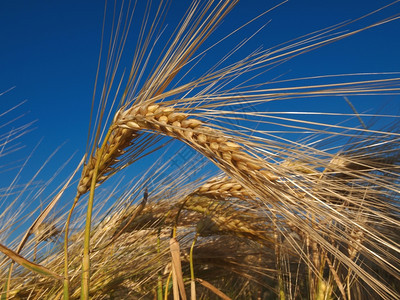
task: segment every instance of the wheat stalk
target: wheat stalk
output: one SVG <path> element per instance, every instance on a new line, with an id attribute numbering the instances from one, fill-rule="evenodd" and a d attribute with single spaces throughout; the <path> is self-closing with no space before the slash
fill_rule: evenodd
<path id="1" fill-rule="evenodd" d="M 148 296 L 153 280 L 157 277 L 158 291 L 162 291 L 162 267 L 172 266 L 174 280 L 180 284 L 179 293 L 184 294 L 185 251 L 189 250 L 191 279 L 194 284 L 193 252 L 201 262 L 201 254 L 210 259 L 208 252 L 218 251 L 224 255 L 214 261 L 250 282 L 265 281 L 270 270 L 278 280 L 280 297 L 291 296 L 291 279 L 284 288 L 283 256 L 298 259 L 298 268 L 309 277 L 310 297 L 325 298 L 334 294 L 350 299 L 352 279 L 369 284 L 377 295 L 387 299 L 396 294 L 394 289 L 389 288 L 383 279 L 375 278 L 367 263 L 379 266 L 398 281 L 400 265 L 398 236 L 384 234 L 400 225 L 398 217 L 398 153 L 379 149 L 379 145 L 399 146 L 397 131 L 354 128 L 345 125 L 299 120 L 278 113 L 274 115 L 263 112 L 239 113 L 225 109 L 225 105 L 255 105 L 271 101 L 305 97 L 398 92 L 397 78 L 286 88 L 267 88 L 263 85 L 229 87 L 230 82 L 244 73 L 275 65 L 291 57 L 397 18 L 393 18 L 353 31 L 332 37 L 329 30 L 289 45 L 257 52 L 234 64 L 209 72 L 196 80 L 180 83 L 182 71 L 198 60 L 197 50 L 238 1 L 222 1 L 218 3 L 194 1 L 185 18 L 177 29 L 146 81 L 138 88 L 142 73 L 140 68 L 148 65 L 145 56 L 158 21 L 154 20 L 147 38 L 138 48 L 117 112 L 101 134 L 107 96 L 103 96 L 98 121 L 78 186 L 73 205 L 67 218 L 64 246 L 64 297 L 89 298 L 89 282 L 93 282 L 90 292 L 99 297 L 102 292 L 125 288 Z M 110 210 L 108 222 L 101 223 L 91 232 L 94 196 L 97 187 L 137 159 L 155 145 L 162 135 L 181 141 L 208 159 L 223 171 L 225 178 L 218 177 L 197 188 L 190 187 L 172 199 L 139 205 L 125 210 Z M 256 118 L 255 122 L 321 134 L 321 141 L 336 136 L 348 136 L 359 140 L 351 143 L 355 150 L 338 152 L 336 148 L 318 150 L 313 139 L 293 142 L 261 130 L 227 123 L 231 120 L 240 121 L 246 117 Z M 68 234 L 72 213 L 80 198 L 89 191 L 83 251 L 78 242 L 83 233 L 73 234 L 72 245 L 68 246 Z M 173 263 L 168 255 L 169 232 L 172 228 L 180 236 L 179 244 L 183 250 L 174 252 Z M 108 95 L 115 77 L 114 68 L 111 75 L 107 72 L 104 92 Z M 40 299 L 50 285 L 40 282 L 33 294 Z M 83 256 L 81 289 L 77 288 L 78 266 L 81 254 Z M 60 257 L 55 254 L 50 260 L 51 270 L 60 268 Z M 244 254 L 237 250 L 225 250 L 226 245 L 241 246 Z M 218 294 L 218 288 L 202 280 L 203 285 Z M 362 133 L 370 144 L 363 145 L 356 133 Z M 91 240 L 96 243 L 92 256 L 92 269 L 90 255 Z M 358 257 L 365 257 L 366 267 L 359 263 Z M 362 153 L 365 147 L 375 155 Z M 68 252 L 76 256 L 69 262 Z M 366 115 L 354 113 L 359 120 Z M 305 246 L 296 236 L 307 242 Z M 286 269 L 291 276 L 290 264 Z M 171 86 L 175 79 L 179 84 Z M 194 233 L 197 240 L 192 244 Z M 74 289 L 70 289 L 70 278 Z M 196 274 L 203 270 L 199 267 Z"/>

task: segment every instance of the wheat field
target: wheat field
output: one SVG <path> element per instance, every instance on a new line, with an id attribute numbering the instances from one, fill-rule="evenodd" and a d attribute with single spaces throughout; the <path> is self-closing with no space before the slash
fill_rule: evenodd
<path id="1" fill-rule="evenodd" d="M 382 11 L 378 10 L 353 21 L 343 22 L 267 49 L 258 48 L 237 59 L 238 52 L 259 32 L 248 31 L 246 26 L 287 3 L 266 6 L 264 11 L 231 30 L 244 32 L 247 36 L 203 72 L 203 61 L 231 35 L 219 36 L 217 31 L 237 4 L 236 0 L 193 0 L 178 17 L 178 25 L 169 32 L 163 21 L 170 12 L 168 2 L 148 3 L 144 13 L 136 10 L 136 2 L 118 3 L 106 6 L 92 108 L 87 114 L 88 131 L 85 155 L 77 161 L 66 156 L 45 182 L 37 181 L 37 174 L 22 184 L 19 180 L 1 188 L 0 237 L 0 269 L 1 299 L 307 299 L 399 299 L 400 289 L 400 150 L 399 111 L 358 111 L 358 104 L 368 97 L 399 99 L 400 83 L 399 73 L 317 75 L 313 77 L 266 80 L 265 74 L 301 55 L 316 52 L 321 48 L 398 20 L 399 16 L 389 10 L 385 18 L 358 27 L 357 22 Z M 28 134 L 32 124 L 27 123 L 2 134 L 0 158 L 19 149 L 12 143 Z M 130 34 L 134 34 L 135 49 L 128 48 Z M 58 177 L 67 166 L 72 170 L 68 176 Z M 128 53 L 130 65 L 125 65 L 124 53 Z M 320 102 L 329 103 L 325 112 Z"/>

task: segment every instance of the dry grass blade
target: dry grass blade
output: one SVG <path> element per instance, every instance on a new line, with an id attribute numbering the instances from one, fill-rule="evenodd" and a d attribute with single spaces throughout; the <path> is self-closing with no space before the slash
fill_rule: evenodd
<path id="1" fill-rule="evenodd" d="M 211 291 L 222 299 L 227 300 L 231 300 L 231 298 L 229 297 L 214 286 L 208 282 L 202 279 L 198 278 L 196 278 L 196 282 L 197 281 L 202 285 Z"/>
<path id="2" fill-rule="evenodd" d="M 21 241 L 17 249 L 16 253 L 19 253 L 22 249 L 30 235 L 35 232 L 39 228 L 46 217 L 54 207 L 70 184 L 71 180 L 75 177 L 76 174 L 83 164 L 84 160 L 83 158 L 73 173 L 67 181 L 63 187 L 57 194 L 54 198 L 41 213 L 33 223 L 27 231 Z"/>
<path id="3" fill-rule="evenodd" d="M 186 300 L 186 294 L 184 286 L 184 285 L 181 262 L 181 257 L 179 243 L 175 238 L 171 238 L 170 243 L 170 250 L 172 259 L 173 277 L 175 273 L 175 275 L 176 283 L 179 289 L 179 293 L 182 299 Z M 174 298 L 178 295 L 174 294 Z"/>
<path id="4" fill-rule="evenodd" d="M 63 278 L 54 272 L 45 267 L 32 262 L 31 262 L 18 254 L 5 246 L 1 244 L 0 245 L 0 251 L 6 255 L 12 260 L 24 267 L 32 271 L 45 276 L 49 276 L 50 277 L 58 280 L 62 280 Z"/>

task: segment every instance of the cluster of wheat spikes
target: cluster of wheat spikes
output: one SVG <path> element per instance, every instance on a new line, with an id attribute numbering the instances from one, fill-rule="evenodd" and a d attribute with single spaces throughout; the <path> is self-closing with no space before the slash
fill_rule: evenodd
<path id="1" fill-rule="evenodd" d="M 322 119 L 333 115 L 343 117 L 342 124 L 303 118 L 285 112 L 267 113 L 266 106 L 276 101 L 307 101 L 319 97 L 342 98 L 349 95 L 396 94 L 400 91 L 400 78 L 389 76 L 353 82 L 344 79 L 342 83 L 320 84 L 272 88 L 259 76 L 266 70 L 303 53 L 371 28 L 396 20 L 397 16 L 345 33 L 338 31 L 345 23 L 267 50 L 259 50 L 232 64 L 224 63 L 236 48 L 205 74 L 189 80 L 192 69 L 216 44 L 205 49 L 201 47 L 237 2 L 232 0 L 218 1 L 193 1 L 159 56 L 153 58 L 153 52 L 163 32 L 162 25 L 167 5 L 162 0 L 157 8 L 149 4 L 140 30 L 129 76 L 117 82 L 118 67 L 135 11 L 135 3 L 124 5 L 114 11 L 117 22 L 113 24 L 100 97 L 98 112 L 94 117 L 86 154 L 80 164 L 21 237 L 7 244 L 0 243 L 2 299 L 188 299 L 379 299 L 396 299 L 400 293 L 400 182 L 399 178 L 400 138 L 396 116 L 359 114 L 348 100 L 355 114 L 314 113 Z M 163 148 L 166 152 L 142 175 L 125 184 L 113 180 L 116 174 L 134 168 L 134 162 Z M 73 179 L 80 172 L 72 207 L 59 209 L 51 222 L 48 217 L 66 190 L 73 188 Z M 177 145 L 193 149 L 192 157 L 175 169 L 171 166 L 180 150 L 168 158 Z M 2 236 L 6 236 L 19 221 L 11 222 L 6 209 L 1 215 Z M 391 120 L 385 128 L 366 127 L 363 120 L 372 117 Z M 347 125 L 346 118 L 359 121 L 360 126 Z M 99 187 L 106 181 L 113 183 L 104 190 Z M 251 107 L 252 111 L 239 111 L 239 107 Z M 24 219 L 24 209 L 14 214 Z M 4 194 L 13 195 L 11 186 Z M 260 80 L 255 85 L 250 79 Z"/>

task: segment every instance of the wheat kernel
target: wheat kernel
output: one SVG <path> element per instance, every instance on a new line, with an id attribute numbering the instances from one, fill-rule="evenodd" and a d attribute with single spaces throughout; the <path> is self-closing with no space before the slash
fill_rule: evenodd
<path id="1" fill-rule="evenodd" d="M 148 109 L 148 113 L 154 113 L 159 107 L 159 105 L 157 104 L 151 104 L 153 105 L 149 105 L 147 111 Z"/>
<path id="2" fill-rule="evenodd" d="M 174 133 L 179 135 L 182 136 L 183 134 L 182 130 L 178 128 L 181 128 L 181 123 L 178 121 L 174 121 L 172 124 L 172 126 L 174 126 L 177 128 L 171 128 Z"/>
<path id="3" fill-rule="evenodd" d="M 232 143 L 225 142 L 225 143 L 220 144 L 220 151 L 237 151 L 240 147 L 239 145 Z M 236 145 L 239 147 L 234 147 L 230 146 L 232 144 Z"/>
<path id="4" fill-rule="evenodd" d="M 133 121 L 130 121 L 125 124 L 131 129 L 141 129 L 141 127 L 137 123 Z"/>
<path id="5" fill-rule="evenodd" d="M 172 107 L 165 107 L 163 110 L 164 114 L 168 115 L 175 111 L 176 110 Z"/>
<path id="6" fill-rule="evenodd" d="M 246 163 L 249 168 L 253 170 L 258 170 L 262 169 L 262 166 L 259 166 L 261 165 L 253 162 L 247 161 Z"/>
<path id="7" fill-rule="evenodd" d="M 186 119 L 187 116 L 185 114 L 179 113 L 172 113 L 168 115 L 168 118 L 170 122 L 181 121 L 185 119 Z"/>
<path id="8" fill-rule="evenodd" d="M 210 140 L 212 137 L 211 135 L 210 137 L 210 134 L 213 134 L 214 133 L 215 135 L 215 130 L 209 127 L 203 126 L 202 126 L 200 130 L 199 128 L 199 131 L 208 135 L 209 135 L 209 137 Z"/>
<path id="9" fill-rule="evenodd" d="M 194 119 L 185 119 L 184 121 L 183 119 L 181 123 L 183 128 L 194 128 L 191 126 L 192 122 L 190 122 Z"/>
<path id="10" fill-rule="evenodd" d="M 163 115 L 159 117 L 158 120 L 160 122 L 164 124 L 168 124 L 168 117 L 164 115 Z"/>
<path id="11" fill-rule="evenodd" d="M 184 137 L 190 140 L 192 140 L 193 136 L 193 132 L 189 130 L 184 130 L 183 133 Z"/>
<path id="12" fill-rule="evenodd" d="M 145 116 L 147 113 L 147 107 L 148 106 L 144 105 L 139 107 L 139 111 L 138 111 L 140 115 Z"/>
<path id="13" fill-rule="evenodd" d="M 237 161 L 239 162 L 235 162 L 236 165 L 239 170 L 246 171 L 248 170 L 248 168 L 245 162 L 241 161 Z"/>
<path id="14" fill-rule="evenodd" d="M 243 197 L 243 193 L 241 192 L 233 191 L 235 192 L 231 192 L 232 196 L 239 198 L 241 198 L 242 195 Z"/>
<path id="15" fill-rule="evenodd" d="M 86 186 L 88 185 L 90 178 L 91 177 L 88 176 L 84 177 L 81 181 L 81 185 Z"/>
<path id="16" fill-rule="evenodd" d="M 223 184 L 219 183 L 215 183 L 217 184 L 213 184 L 212 187 L 211 185 L 209 189 L 211 192 L 219 189 L 219 187 Z"/>
<path id="17" fill-rule="evenodd" d="M 211 183 L 207 183 L 203 185 L 198 189 L 200 191 L 198 192 L 205 193 L 203 192 L 208 192 L 211 185 L 212 185 Z"/>
<path id="18" fill-rule="evenodd" d="M 207 141 L 207 136 L 204 134 L 199 134 L 197 137 L 197 141 L 201 144 L 205 144 Z"/>
<path id="19" fill-rule="evenodd" d="M 242 185 L 240 184 L 235 183 L 232 187 L 231 190 L 233 191 L 234 190 L 238 190 L 242 189 Z"/>
<path id="20" fill-rule="evenodd" d="M 275 181 L 279 179 L 280 178 L 271 172 L 267 170 L 261 170 L 260 173 L 269 180 L 271 181 Z"/>
<path id="21" fill-rule="evenodd" d="M 154 115 L 157 116 L 163 115 L 164 113 L 165 108 L 161 107 L 160 107 L 154 111 Z"/>
<path id="22" fill-rule="evenodd" d="M 122 129 L 120 135 L 121 133 L 121 137 L 122 136 L 127 134 L 129 130 L 127 129 Z"/>
<path id="23" fill-rule="evenodd" d="M 232 156 L 231 153 L 227 152 L 222 152 L 222 156 L 224 160 L 230 162 L 232 160 Z"/>
<path id="24" fill-rule="evenodd" d="M 239 144 L 232 142 L 227 141 L 225 144 L 229 147 L 237 150 L 241 148 L 241 146 Z"/>
<path id="25" fill-rule="evenodd" d="M 242 161 L 246 160 L 243 154 L 245 153 L 238 151 L 240 152 L 233 152 L 232 155 L 232 159 L 236 161 Z"/>
<path id="26" fill-rule="evenodd" d="M 210 149 L 217 151 L 219 148 L 219 144 L 216 142 L 211 142 L 209 145 Z"/>
<path id="27" fill-rule="evenodd" d="M 136 107 L 131 107 L 131 108 L 127 110 L 127 116 L 129 117 L 133 117 L 137 115 L 139 108 L 138 106 L 134 106 Z M 126 117 L 124 114 L 123 117 Z"/>
<path id="28" fill-rule="evenodd" d="M 77 189 L 80 194 L 85 194 L 87 192 L 88 188 L 84 185 L 79 185 Z"/>
<path id="29" fill-rule="evenodd" d="M 219 189 L 221 192 L 229 190 L 234 186 L 234 183 L 224 183 L 226 184 L 222 184 L 219 188 Z"/>
<path id="30" fill-rule="evenodd" d="M 181 127 L 181 123 L 178 121 L 174 121 L 172 124 L 172 126 L 179 127 Z"/>
<path id="31" fill-rule="evenodd" d="M 191 128 L 193 129 L 197 127 L 203 123 L 199 120 L 195 119 L 186 119 L 181 122 L 182 126 L 182 127 L 187 128 Z"/>
<path id="32" fill-rule="evenodd" d="M 185 121 L 184 119 L 181 123 L 182 128 L 188 128 L 189 124 L 189 121 L 185 119 Z"/>
<path id="33" fill-rule="evenodd" d="M 223 143 L 227 141 L 227 139 L 223 137 L 220 137 L 216 138 L 216 141 L 219 143 Z"/>

